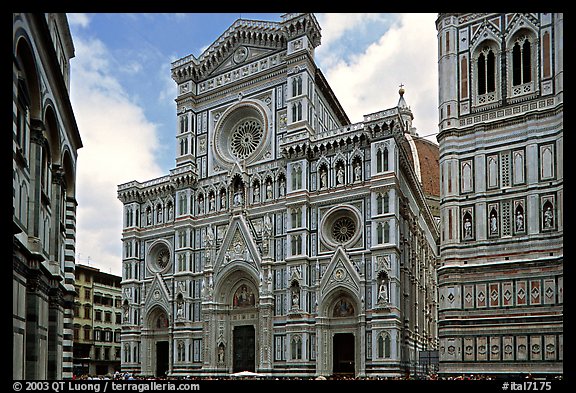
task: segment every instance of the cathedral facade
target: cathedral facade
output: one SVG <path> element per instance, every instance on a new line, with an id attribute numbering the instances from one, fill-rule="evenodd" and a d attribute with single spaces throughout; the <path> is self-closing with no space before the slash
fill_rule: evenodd
<path id="1" fill-rule="evenodd" d="M 439 14 L 437 21 L 439 61 L 440 168 L 441 184 L 441 265 L 438 269 L 439 295 L 439 328 L 440 372 L 445 373 L 515 373 L 556 374 L 562 372 L 563 350 L 563 14 L 540 13 L 536 14 Z"/>
<path id="2" fill-rule="evenodd" d="M 225 376 L 237 371 L 253 371 L 270 375 L 309 376 L 338 374 L 394 376 L 417 372 L 419 351 L 438 349 L 436 265 L 438 261 L 439 230 L 433 213 L 438 207 L 438 146 L 417 136 L 401 88 L 398 106 L 364 116 L 363 121 L 352 125 L 314 60 L 314 51 L 321 41 L 320 27 L 313 14 L 285 14 L 280 22 L 238 20 L 198 57 L 190 55 L 172 63 L 172 76 L 178 87 L 175 167 L 167 175 L 144 182 L 131 181 L 118 186 L 118 198 L 123 202 L 122 370 L 142 375 L 183 375 Z"/>

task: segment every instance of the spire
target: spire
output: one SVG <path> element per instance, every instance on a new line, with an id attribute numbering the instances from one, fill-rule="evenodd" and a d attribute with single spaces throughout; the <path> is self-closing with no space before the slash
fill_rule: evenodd
<path id="1" fill-rule="evenodd" d="M 397 107 L 402 118 L 404 125 L 404 131 L 413 135 L 417 135 L 415 129 L 412 125 L 413 115 L 410 108 L 407 104 L 403 96 L 405 91 L 403 87 L 405 85 L 401 84 L 399 86 L 400 88 L 398 92 L 400 96 Z"/>
<path id="2" fill-rule="evenodd" d="M 400 88 L 398 92 L 400 96 L 397 107 L 398 106 L 400 108 L 404 108 L 409 109 L 409 108 L 406 103 L 403 96 L 405 91 L 403 88 L 404 85 L 402 84 L 399 85 Z"/>

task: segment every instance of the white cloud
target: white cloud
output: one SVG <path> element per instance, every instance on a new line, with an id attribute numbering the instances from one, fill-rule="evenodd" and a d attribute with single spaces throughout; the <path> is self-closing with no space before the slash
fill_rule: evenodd
<path id="1" fill-rule="evenodd" d="M 88 15 L 84 13 L 68 13 L 67 16 L 68 21 L 70 26 L 78 26 L 82 28 L 85 28 L 89 26 L 90 20 Z"/>
<path id="2" fill-rule="evenodd" d="M 406 102 L 410 106 L 414 116 L 414 125 L 421 136 L 437 133 L 437 49 L 435 21 L 437 14 L 399 14 L 397 20 L 386 33 L 376 39 L 359 54 L 349 57 L 338 52 L 318 50 L 317 55 L 323 57 L 318 61 L 328 65 L 323 71 L 338 99 L 353 123 L 362 121 L 364 115 L 397 106 L 399 97 L 398 92 L 400 83 L 404 84 Z M 354 35 L 361 24 L 354 23 L 364 19 L 366 15 L 354 16 L 346 14 L 346 20 L 341 20 L 341 14 L 331 15 L 323 20 L 328 23 L 326 31 L 323 26 L 323 40 L 334 46 L 338 45 L 338 40 L 326 34 L 332 30 L 339 40 L 344 34 Z M 351 25 L 344 30 L 334 26 L 349 20 Z M 435 136 L 427 139 L 435 141 Z"/>
<path id="3" fill-rule="evenodd" d="M 122 204 L 117 198 L 117 185 L 133 180 L 144 181 L 163 175 L 155 159 L 158 138 L 156 126 L 147 120 L 142 108 L 133 103 L 114 75 L 114 68 L 110 63 L 108 50 L 100 40 L 85 40 L 75 35 L 76 57 L 72 60 L 71 99 L 84 147 L 78 151 L 77 178 L 77 233 L 76 250 L 81 256 L 78 262 L 85 263 L 84 259 L 89 255 L 93 265 L 106 272 L 121 275 L 121 260 Z"/>

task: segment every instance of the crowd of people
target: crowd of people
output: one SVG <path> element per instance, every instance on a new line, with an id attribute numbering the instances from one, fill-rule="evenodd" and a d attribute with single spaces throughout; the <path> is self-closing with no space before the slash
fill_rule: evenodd
<path id="1" fill-rule="evenodd" d="M 176 381 L 189 380 L 195 380 L 199 381 L 208 380 L 233 380 L 246 379 L 269 380 L 369 380 L 428 380 L 435 381 L 483 380 L 520 379 L 532 380 L 537 379 L 560 380 L 564 379 L 561 375 L 542 377 L 534 377 L 531 373 L 511 376 L 506 375 L 472 374 L 450 375 L 438 375 L 433 373 L 422 375 L 409 375 L 389 377 L 366 376 L 360 377 L 347 374 L 337 374 L 325 377 L 323 376 L 312 377 L 290 376 L 250 376 L 238 377 L 233 375 L 227 376 L 164 376 L 160 377 L 152 376 L 137 375 L 127 372 L 120 372 L 118 371 L 113 374 L 101 375 L 91 375 L 87 374 L 73 377 L 77 380 L 138 380 L 142 381 L 151 380 L 172 380 Z"/>

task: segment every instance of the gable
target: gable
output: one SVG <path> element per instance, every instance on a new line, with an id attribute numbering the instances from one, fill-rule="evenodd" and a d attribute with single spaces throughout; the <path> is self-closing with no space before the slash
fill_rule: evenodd
<path id="1" fill-rule="evenodd" d="M 217 276 L 229 265 L 234 264 L 238 264 L 253 268 L 256 272 L 260 271 L 261 255 L 253 235 L 254 232 L 243 216 L 239 215 L 234 217 L 228 227 L 220 248 L 217 253 L 214 265 L 215 276 Z"/>
<path id="2" fill-rule="evenodd" d="M 230 53 L 230 55 L 220 61 L 220 63 L 206 75 L 207 77 L 216 75 L 230 70 L 234 68 L 245 66 L 254 61 L 272 54 L 276 50 L 272 49 L 243 45 L 238 45 L 236 49 Z"/>
<path id="3" fill-rule="evenodd" d="M 338 247 L 326 269 L 320 283 L 320 298 L 325 296 L 336 287 L 345 287 L 354 293 L 359 293 L 360 289 L 360 278 L 359 274 L 342 247 Z"/>

